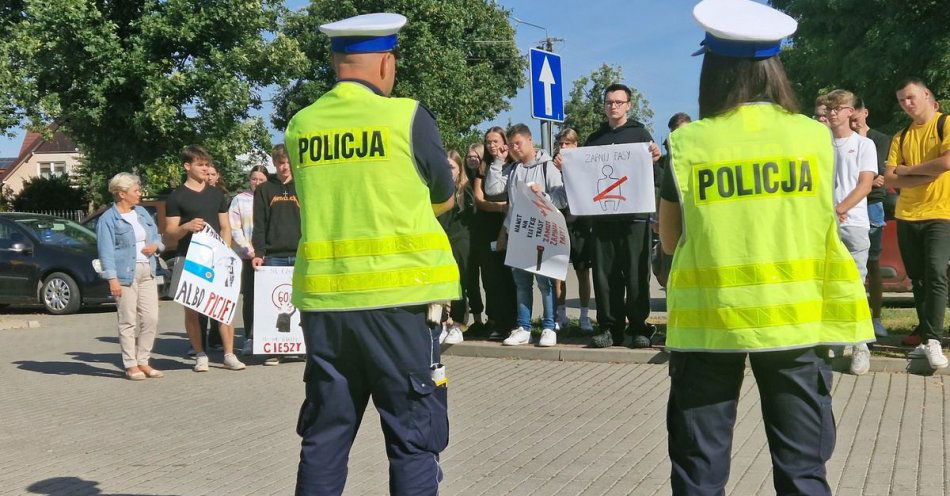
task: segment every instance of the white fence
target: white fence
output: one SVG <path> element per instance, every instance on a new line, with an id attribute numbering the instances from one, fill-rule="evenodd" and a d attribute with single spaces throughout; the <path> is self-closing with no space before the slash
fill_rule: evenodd
<path id="1" fill-rule="evenodd" d="M 30 213 L 54 216 L 71 220 L 78 223 L 89 214 L 84 210 L 46 210 L 44 211 L 38 211 L 24 212 L 26 213 Z"/>

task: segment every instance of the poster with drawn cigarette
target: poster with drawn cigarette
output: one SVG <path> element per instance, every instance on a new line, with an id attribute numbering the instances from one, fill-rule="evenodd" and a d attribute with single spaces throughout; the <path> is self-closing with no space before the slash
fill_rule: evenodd
<path id="1" fill-rule="evenodd" d="M 305 354 L 306 350 L 300 322 L 300 313 L 291 302 L 293 267 L 273 266 L 263 266 L 255 270 L 254 290 L 253 353 L 269 355 L 294 354 Z"/>
<path id="2" fill-rule="evenodd" d="M 559 210 L 548 200 L 532 192 L 527 185 L 521 184 L 511 192 L 517 196 L 511 203 L 513 210 L 508 232 L 508 238 L 505 265 L 560 280 L 565 280 L 569 261 L 570 245 L 565 219 Z"/>
<path id="3" fill-rule="evenodd" d="M 648 143 L 632 143 L 564 149 L 560 151 L 563 157 L 562 173 L 571 214 L 584 216 L 656 212 L 653 171 L 653 163 Z"/>
<path id="4" fill-rule="evenodd" d="M 181 263 L 181 268 L 175 270 L 178 274 L 174 300 L 183 305 L 224 324 L 231 324 L 237 309 L 237 302 L 240 291 L 242 263 L 240 259 L 231 248 L 227 246 L 215 230 L 206 224 L 204 229 L 193 234 L 188 249 L 187 255 Z"/>

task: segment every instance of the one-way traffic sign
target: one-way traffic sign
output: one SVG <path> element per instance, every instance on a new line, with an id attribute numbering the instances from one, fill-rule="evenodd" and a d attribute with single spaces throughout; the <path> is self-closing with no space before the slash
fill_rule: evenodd
<path id="1" fill-rule="evenodd" d="M 563 89 L 560 56 L 540 49 L 532 48 L 530 54 L 531 89 L 532 109 L 532 118 L 560 122 L 564 122 Z"/>

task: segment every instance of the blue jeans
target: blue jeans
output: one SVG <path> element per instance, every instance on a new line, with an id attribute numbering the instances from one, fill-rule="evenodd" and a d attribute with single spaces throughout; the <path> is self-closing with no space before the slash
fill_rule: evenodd
<path id="1" fill-rule="evenodd" d="M 533 303 L 533 279 L 537 280 L 542 300 L 543 311 L 542 322 L 542 329 L 555 329 L 555 297 L 551 278 L 539 275 L 520 269 L 511 269 L 516 288 L 517 316 L 517 325 L 530 332 L 531 326 L 531 315 Z"/>
<path id="2" fill-rule="evenodd" d="M 295 256 L 283 257 L 278 257 L 264 256 L 264 266 L 294 266 L 295 262 Z"/>

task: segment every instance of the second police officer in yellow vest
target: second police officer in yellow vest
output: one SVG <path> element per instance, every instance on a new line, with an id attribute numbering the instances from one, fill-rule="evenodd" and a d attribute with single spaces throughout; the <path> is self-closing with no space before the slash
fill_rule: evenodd
<path id="1" fill-rule="evenodd" d="M 330 36 L 338 84 L 311 105 L 298 112 L 289 122 L 285 138 L 301 204 L 302 236 L 294 272 L 293 303 L 300 309 L 308 355 L 305 377 L 307 396 L 299 414 L 298 431 L 303 440 L 297 482 L 297 495 L 340 495 L 346 480 L 348 454 L 370 396 L 380 415 L 389 460 L 390 492 L 395 495 L 436 495 L 442 475 L 437 458 L 448 442 L 447 394 L 444 371 L 439 363 L 438 332 L 427 326 L 426 309 L 429 303 L 459 298 L 459 274 L 447 239 L 435 216 L 451 206 L 454 185 L 435 122 L 430 112 L 414 100 L 388 97 L 394 87 L 396 34 L 407 20 L 399 14 L 369 14 L 323 25 L 320 30 Z"/>
<path id="2" fill-rule="evenodd" d="M 850 255 L 838 237 L 832 196 L 834 157 L 829 129 L 799 113 L 794 95 L 777 55 L 783 38 L 795 32 L 796 22 L 784 14 L 751 0 L 704 0 L 695 7 L 694 15 L 706 32 L 699 102 L 701 120 L 679 128 L 670 137 L 672 160 L 661 195 L 660 226 L 663 248 L 675 248 L 667 295 L 671 386 L 667 418 L 674 495 L 723 495 L 729 472 L 732 435 L 746 359 L 750 361 L 761 399 L 763 418 L 773 462 L 773 483 L 778 494 L 830 495 L 825 466 L 834 448 L 835 430 L 830 397 L 832 376 L 826 346 L 870 342 L 874 337 L 863 285 Z"/>

